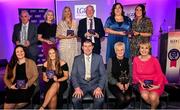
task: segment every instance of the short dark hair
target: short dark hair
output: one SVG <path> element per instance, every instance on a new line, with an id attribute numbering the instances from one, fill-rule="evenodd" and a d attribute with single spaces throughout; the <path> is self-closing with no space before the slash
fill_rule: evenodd
<path id="1" fill-rule="evenodd" d="M 93 42 L 91 41 L 93 40 L 88 39 L 84 39 L 82 43 L 82 47 L 84 44 L 85 43 L 90 43 L 94 46 Z"/>
<path id="2" fill-rule="evenodd" d="M 121 5 L 120 6 L 122 10 L 122 16 L 124 16 L 124 12 L 123 5 L 120 3 L 115 3 L 112 8 L 111 11 L 111 16 L 114 17 L 115 16 L 115 12 L 114 11 L 117 5 Z"/>
<path id="3" fill-rule="evenodd" d="M 142 10 L 142 17 L 145 17 L 146 16 L 146 12 L 145 5 L 143 4 L 138 4 L 135 9 L 136 10 L 139 6 Z M 136 18 L 136 14 L 134 12 L 134 14 Z"/>

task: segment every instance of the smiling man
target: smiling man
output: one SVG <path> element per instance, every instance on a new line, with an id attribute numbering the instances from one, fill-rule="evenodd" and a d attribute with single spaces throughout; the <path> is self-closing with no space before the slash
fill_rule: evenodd
<path id="1" fill-rule="evenodd" d="M 100 18 L 94 17 L 94 14 L 95 10 L 93 6 L 92 5 L 88 5 L 86 8 L 86 15 L 87 17 L 82 19 L 79 21 L 78 32 L 78 37 L 80 37 L 82 42 L 81 42 L 82 44 L 85 39 L 90 39 L 93 43 L 94 44 L 93 53 L 100 54 L 101 52 L 101 41 L 100 39 L 105 36 L 105 34 L 102 22 Z"/>
<path id="2" fill-rule="evenodd" d="M 104 100 L 104 96 L 103 91 L 107 77 L 107 73 L 106 75 L 104 64 L 103 61 L 102 56 L 98 55 L 99 54 L 92 53 L 94 47 L 92 41 L 89 39 L 85 39 L 82 45 L 82 49 L 84 53 L 76 57 L 75 57 L 71 75 L 71 82 L 74 89 L 72 101 L 75 109 L 83 109 L 82 102 L 83 97 L 89 94 L 93 97 L 94 101 L 94 103 L 93 108 L 96 109 L 102 108 L 102 107 Z"/>
<path id="3" fill-rule="evenodd" d="M 22 45 L 26 47 L 27 49 L 26 48 L 28 58 L 32 59 L 36 62 L 38 52 L 37 43 L 38 42 L 37 37 L 37 29 L 36 25 L 29 22 L 30 18 L 30 17 L 29 13 L 25 10 L 22 10 L 20 16 L 20 18 L 21 22 L 17 24 L 14 25 L 13 35 L 12 38 L 12 42 L 16 45 Z"/>

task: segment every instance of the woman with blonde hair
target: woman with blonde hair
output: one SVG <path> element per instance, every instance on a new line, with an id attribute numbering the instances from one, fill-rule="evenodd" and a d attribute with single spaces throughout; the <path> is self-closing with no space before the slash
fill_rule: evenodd
<path id="1" fill-rule="evenodd" d="M 151 55 L 150 56 L 151 43 L 145 40 L 141 41 L 139 47 L 139 51 L 140 55 L 135 57 L 133 61 L 133 83 L 141 85 L 139 87 L 139 89 L 141 96 L 145 101 L 146 102 L 151 105 L 151 109 L 156 109 L 159 103 L 159 98 L 162 93 L 163 93 L 165 84 L 169 83 L 168 82 L 166 78 L 161 69 L 159 62 L 156 58 Z"/>
<path id="2" fill-rule="evenodd" d="M 57 27 L 56 37 L 58 38 L 60 43 L 58 49 L 60 53 L 61 58 L 66 61 L 69 67 L 69 73 L 71 73 L 72 66 L 74 58 L 77 54 L 77 25 L 75 20 L 73 20 L 72 15 L 72 13 L 70 7 L 64 7 L 62 16 L 62 20 L 59 23 Z"/>
<path id="3" fill-rule="evenodd" d="M 38 28 L 38 40 L 42 42 L 43 52 L 43 53 L 45 57 L 46 58 L 47 58 L 48 52 L 48 50 L 52 47 L 56 47 L 56 39 L 55 41 L 56 37 L 55 39 L 57 25 L 54 22 L 55 16 L 53 11 L 51 10 L 47 10 L 45 14 L 44 15 L 45 22 L 41 23 Z"/>

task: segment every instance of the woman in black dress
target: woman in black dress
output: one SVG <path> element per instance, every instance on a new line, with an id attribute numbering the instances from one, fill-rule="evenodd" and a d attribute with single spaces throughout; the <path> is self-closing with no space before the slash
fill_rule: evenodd
<path id="1" fill-rule="evenodd" d="M 41 23 L 38 28 L 38 40 L 42 42 L 43 52 L 43 53 L 46 59 L 48 55 L 48 50 L 52 47 L 56 47 L 56 42 L 55 38 L 56 40 L 55 34 L 56 36 L 56 30 L 57 26 L 54 22 L 54 17 L 55 19 L 54 12 L 51 10 L 47 10 L 44 16 L 45 22 Z"/>
<path id="2" fill-rule="evenodd" d="M 46 92 L 44 101 L 41 107 L 39 108 L 42 110 L 48 106 L 49 109 L 56 109 L 57 105 L 57 99 L 62 100 L 64 91 L 67 89 L 67 84 L 68 74 L 68 67 L 67 63 L 62 60 L 59 58 L 57 49 L 53 47 L 54 48 L 50 48 L 49 52 L 48 50 L 48 55 L 47 60 L 44 64 L 43 70 L 43 79 L 46 83 Z M 58 94 L 58 98 L 57 96 Z"/>
<path id="3" fill-rule="evenodd" d="M 124 108 L 128 105 L 129 105 L 132 93 L 131 87 L 129 85 L 130 81 L 129 72 L 129 59 L 124 57 L 125 49 L 125 44 L 122 42 L 118 42 L 116 43 L 115 43 L 114 47 L 116 55 L 116 57 L 110 58 L 108 64 L 107 63 L 108 80 L 108 86 L 110 91 L 118 100 L 117 102 L 118 108 Z"/>
<path id="4" fill-rule="evenodd" d="M 4 82 L 7 88 L 6 89 L 6 94 L 5 98 L 4 109 L 16 109 L 24 107 L 30 100 L 30 98 L 31 98 L 35 88 L 37 85 L 38 72 L 37 67 L 34 61 L 30 59 L 26 58 L 25 48 L 21 45 L 17 45 L 14 50 L 14 52 L 8 65 L 7 65 L 4 77 Z"/>

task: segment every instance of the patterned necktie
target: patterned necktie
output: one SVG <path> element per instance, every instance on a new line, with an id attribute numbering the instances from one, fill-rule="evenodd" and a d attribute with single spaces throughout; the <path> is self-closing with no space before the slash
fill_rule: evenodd
<path id="1" fill-rule="evenodd" d="M 90 29 L 92 29 L 93 25 L 93 23 L 92 19 L 88 19 L 90 20 Z"/>

